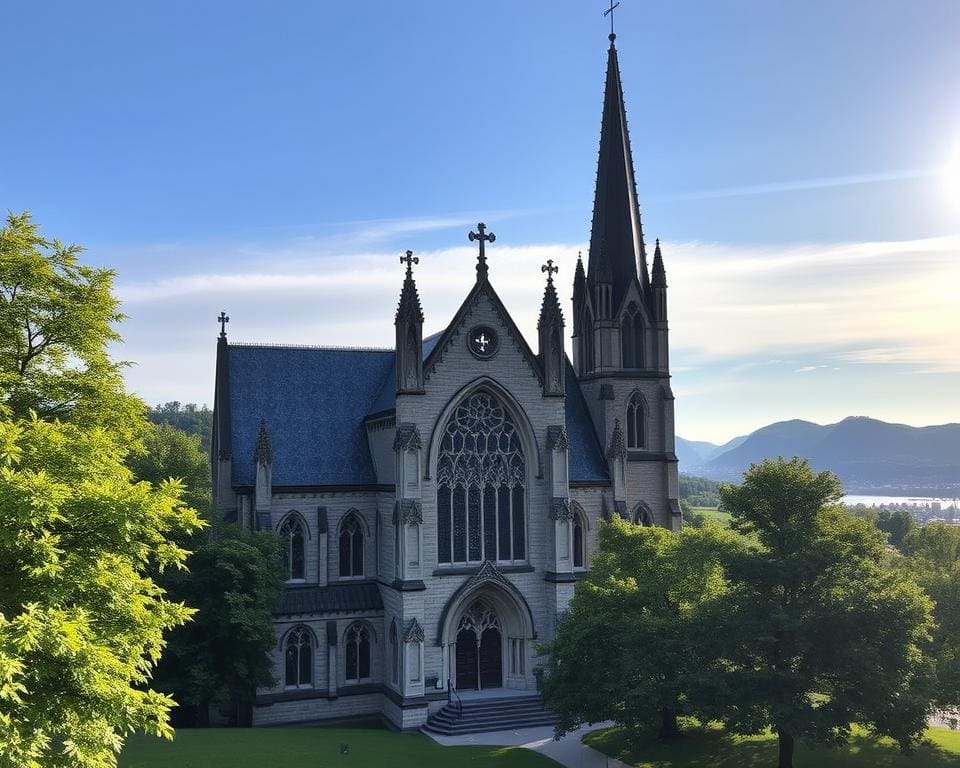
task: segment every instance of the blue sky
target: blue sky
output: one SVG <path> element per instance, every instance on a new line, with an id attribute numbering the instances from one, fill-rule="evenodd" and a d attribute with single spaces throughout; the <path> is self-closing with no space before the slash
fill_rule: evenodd
<path id="1" fill-rule="evenodd" d="M 233 339 L 388 346 L 392 339 L 392 307 L 402 274 L 395 254 L 409 247 L 425 255 L 418 271 L 429 330 L 442 327 L 470 285 L 472 263 L 464 232 L 481 217 L 498 233 L 490 275 L 531 340 L 542 283 L 538 264 L 554 254 L 569 281 L 575 253 L 588 239 L 607 41 L 602 2 L 185 3 L 5 3 L 0 70 L 6 73 L 0 135 L 0 207 L 33 212 L 48 234 L 87 245 L 89 262 L 115 267 L 127 314 L 121 355 L 136 362 L 129 384 L 150 401 L 210 401 L 215 316 L 222 306 L 230 312 Z M 624 0 L 616 13 L 618 41 L 646 238 L 662 237 L 671 291 L 672 356 L 680 435 L 719 441 L 774 420 L 799 417 L 825 422 L 856 413 L 917 424 L 959 421 L 960 165 L 943 172 L 960 141 L 960 2 L 644 2 Z"/>

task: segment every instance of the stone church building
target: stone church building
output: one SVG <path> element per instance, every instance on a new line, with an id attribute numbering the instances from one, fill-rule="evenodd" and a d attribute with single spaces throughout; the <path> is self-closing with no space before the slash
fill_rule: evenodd
<path id="1" fill-rule="evenodd" d="M 212 463 L 216 506 L 227 519 L 280 535 L 288 575 L 287 588 L 275 614 L 275 687 L 258 691 L 253 717 L 255 725 L 379 715 L 400 729 L 416 728 L 447 701 L 448 690 L 520 689 L 534 691 L 538 644 L 551 639 L 578 580 L 589 568 L 601 519 L 615 514 L 639 524 L 680 528 L 677 463 L 674 451 L 674 406 L 669 373 L 666 276 L 658 242 L 649 269 L 636 192 L 615 39 L 611 33 L 588 261 L 576 263 L 570 326 L 564 318 L 549 263 L 539 318 L 537 350 L 528 345 L 496 291 L 497 276 L 485 259 L 495 237 L 482 224 L 469 236 L 480 248 L 474 285 L 444 329 L 427 337 L 410 254 L 395 316 L 395 348 L 376 350 L 230 343 L 222 330 L 217 347 Z M 573 362 L 564 353 L 564 336 L 572 330 Z"/>

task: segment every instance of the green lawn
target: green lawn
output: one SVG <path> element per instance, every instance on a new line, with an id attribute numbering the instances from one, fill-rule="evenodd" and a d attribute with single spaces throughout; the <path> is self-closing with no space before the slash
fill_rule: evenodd
<path id="1" fill-rule="evenodd" d="M 717 507 L 692 507 L 693 514 L 700 514 L 709 520 L 718 522 L 725 526 L 729 526 L 730 518 L 729 513 L 719 511 Z"/>
<path id="2" fill-rule="evenodd" d="M 743 737 L 731 736 L 720 730 L 692 732 L 677 741 L 663 744 L 652 738 L 633 747 L 626 741 L 624 728 L 593 731 L 584 738 L 585 744 L 638 768 L 770 768 L 777 765 L 777 742 L 774 735 Z M 960 768 L 960 732 L 941 729 L 930 729 L 927 734 L 931 743 L 918 748 L 912 755 L 903 756 L 893 742 L 873 738 L 861 731 L 857 732 L 848 747 L 837 749 L 810 746 L 798 741 L 794 759 L 795 768 Z"/>
<path id="3" fill-rule="evenodd" d="M 120 768 L 325 768 L 332 766 L 347 768 L 430 768 L 434 766 L 446 768 L 556 768 L 557 762 L 525 749 L 512 747 L 443 747 L 421 734 L 401 734 L 379 728 L 317 728 L 226 729 L 179 729 L 173 743 L 146 736 L 130 737 L 119 759 Z M 340 755 L 341 743 L 349 744 L 349 754 Z"/>

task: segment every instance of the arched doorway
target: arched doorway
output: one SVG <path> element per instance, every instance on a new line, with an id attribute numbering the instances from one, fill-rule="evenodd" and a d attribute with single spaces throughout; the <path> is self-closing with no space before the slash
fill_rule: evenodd
<path id="1" fill-rule="evenodd" d="M 491 604 L 482 599 L 477 599 L 463 614 L 458 625 L 455 656 L 456 664 L 456 685 L 459 690 L 499 688 L 503 686 L 503 644 L 499 618 Z"/>

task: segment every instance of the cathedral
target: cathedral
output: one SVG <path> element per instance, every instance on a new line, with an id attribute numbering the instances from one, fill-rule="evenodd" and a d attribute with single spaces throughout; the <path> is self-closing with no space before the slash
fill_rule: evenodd
<path id="1" fill-rule="evenodd" d="M 588 260 L 576 264 L 569 328 L 557 294 L 552 263 L 546 265 L 536 351 L 528 345 L 496 291 L 497 274 L 486 261 L 496 236 L 481 223 L 469 236 L 479 249 L 474 285 L 443 330 L 423 337 L 424 318 L 409 251 L 395 319 L 395 346 L 384 350 L 230 343 L 222 327 L 217 346 L 214 423 L 211 456 L 216 507 L 226 520 L 279 535 L 287 576 L 285 593 L 275 611 L 274 687 L 258 690 L 252 718 L 256 725 L 380 716 L 397 729 L 417 729 L 452 696 L 472 692 L 534 692 L 539 644 L 551 639 L 579 580 L 589 570 L 601 521 L 616 514 L 637 524 L 679 529 L 681 519 L 668 346 L 667 285 L 659 240 L 649 268 L 639 211 L 615 38 L 611 32 Z M 572 330 L 573 361 L 564 352 L 565 334 Z"/>

